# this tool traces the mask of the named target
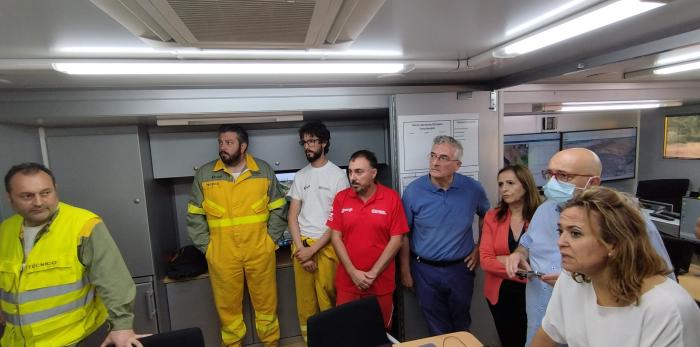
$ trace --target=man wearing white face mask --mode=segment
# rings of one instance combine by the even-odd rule
[[[507,258],[506,269],[509,276],[513,277],[518,269],[532,270],[545,274],[540,277],[531,277],[526,287],[526,309],[528,322],[526,346],[530,344],[535,333],[541,325],[555,283],[561,270],[562,261],[557,242],[559,237],[557,225],[561,209],[575,194],[589,187],[600,185],[602,169],[601,163],[596,153],[584,148],[573,148],[560,151],[551,158],[547,169],[542,174],[548,181],[543,188],[547,200],[536,211],[532,219],[527,233],[521,237],[519,247]],[[652,244],[658,253],[667,263],[670,269],[673,269],[667,252],[657,229],[651,221],[646,220],[647,230]]]

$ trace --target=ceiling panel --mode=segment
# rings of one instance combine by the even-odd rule
[[[656,10],[566,42],[513,59],[504,59],[489,67],[462,72],[438,71],[416,72],[387,76],[365,75],[310,76],[290,75],[266,76],[150,76],[146,77],[68,76],[52,71],[49,63],[53,59],[126,59],[139,58],[176,59],[171,53],[68,53],[65,48],[127,48],[149,50],[150,46],[135,36],[87,0],[2,0],[0,7],[0,89],[108,88],[221,87],[430,84],[448,83],[479,84],[485,88],[506,86],[547,78],[548,82],[588,81],[595,76],[594,82],[620,82],[624,63],[597,70],[595,66],[586,66],[580,72],[553,79],[562,74],[576,71],[576,61],[593,61],[597,57],[638,45],[700,29],[700,0],[676,0]],[[388,0],[349,49],[354,50],[392,50],[401,52],[401,56],[389,58],[366,57],[362,59],[447,62],[446,66],[494,48],[528,32],[508,33],[510,29],[564,4],[570,0]],[[582,0],[575,6],[540,24],[541,26],[601,2],[597,0]],[[631,53],[619,56],[619,60],[633,59],[629,64],[644,65],[646,60]],[[681,77],[673,76],[662,79],[698,79],[698,74]],[[325,59],[359,59],[363,57],[325,57]],[[250,56],[245,59],[266,58],[262,56]],[[26,67],[35,61],[39,67]],[[661,78],[645,77],[644,80]]]

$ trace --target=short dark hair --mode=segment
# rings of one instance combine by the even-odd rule
[[[55,177],[50,169],[43,165],[39,163],[31,162],[27,162],[15,165],[10,168],[5,176],[4,180],[6,192],[10,193],[10,182],[13,177],[18,174],[29,175],[35,174],[41,171],[49,175],[51,179],[54,186],[56,185]]]
[[[299,130],[299,136],[302,141],[305,134],[315,136],[319,139],[320,143],[325,143],[324,154],[328,153],[330,146],[330,133],[324,124],[320,121],[312,121],[304,124]]]
[[[248,144],[249,138],[247,131],[238,125],[234,124],[224,124],[219,127],[217,135],[228,132],[233,132],[237,134],[237,138],[240,144]]]
[[[350,161],[354,161],[356,159],[360,157],[364,157],[365,159],[369,161],[371,167],[375,169],[379,168],[378,167],[378,164],[377,159],[374,153],[368,150],[363,149],[355,152],[351,155],[350,160]]]

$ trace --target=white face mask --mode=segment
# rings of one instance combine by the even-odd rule
[[[567,182],[560,182],[553,176],[543,187],[544,193],[547,198],[556,202],[561,206],[565,204],[573,198],[576,189],[584,190],[589,187],[590,181],[593,177],[589,177],[584,187],[580,188],[576,187],[573,183]]]

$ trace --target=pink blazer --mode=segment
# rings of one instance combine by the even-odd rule
[[[488,211],[484,219],[483,229],[479,246],[480,262],[485,273],[484,294],[488,301],[493,305],[497,304],[501,284],[504,279],[509,279],[505,271],[505,267],[497,258],[497,256],[506,256],[510,254],[508,246],[510,219],[510,211],[508,211],[505,219],[501,222],[498,221],[496,215],[497,209],[494,208]],[[525,283],[525,281],[516,277],[510,280]]]

